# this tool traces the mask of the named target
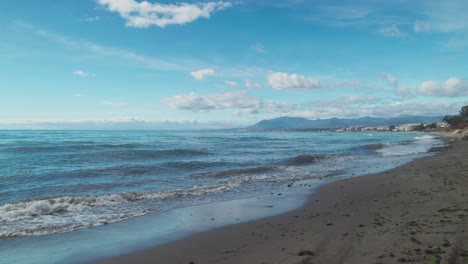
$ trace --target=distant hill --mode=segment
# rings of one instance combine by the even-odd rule
[[[405,117],[383,118],[365,117],[354,119],[344,119],[336,118],[312,120],[298,117],[281,117],[269,120],[263,120],[254,125],[248,127],[245,129],[254,130],[291,130],[314,129],[332,129],[341,128],[349,126],[377,126],[398,125],[412,123],[421,123],[438,122],[442,120],[444,116],[403,116]]]

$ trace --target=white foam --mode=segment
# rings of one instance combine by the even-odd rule
[[[423,136],[418,136],[414,138],[417,140],[432,140],[436,138],[435,136],[431,135],[421,135]]]
[[[423,135],[421,136],[416,136],[412,142],[408,144],[392,144],[388,147],[381,149],[377,150],[381,156],[387,157],[396,156],[403,156],[421,154],[426,153],[437,141],[435,136],[431,135]]]
[[[169,199],[176,199],[178,200],[190,197],[226,192],[238,187],[240,183],[225,183],[227,184],[209,185],[198,185],[185,189],[176,189],[157,192],[139,193],[127,193],[96,196],[74,197],[62,197],[46,199],[28,200],[0,205],[0,237],[11,236],[40,235],[46,234],[67,232],[77,229],[102,225],[115,222],[134,217],[158,210],[157,205],[157,201]]]

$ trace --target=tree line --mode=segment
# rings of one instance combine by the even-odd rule
[[[443,122],[444,121],[452,127],[457,126],[463,124],[468,124],[468,105],[461,107],[460,111],[458,115],[448,115],[443,118]]]

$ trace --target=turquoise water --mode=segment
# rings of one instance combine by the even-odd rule
[[[184,221],[184,216],[192,206],[201,205],[214,210],[219,202],[226,201],[240,207],[234,211],[245,210],[245,199],[256,196],[265,204],[275,203],[275,210],[265,209],[233,214],[245,221],[285,211],[299,204],[296,198],[310,192],[310,188],[288,188],[288,186],[317,185],[337,178],[383,171],[427,154],[428,149],[441,142],[431,136],[411,133],[258,132],[236,131],[0,131],[0,262],[8,260],[23,263],[59,263],[82,246],[117,248],[115,243],[130,243],[134,245],[144,241],[163,241],[165,237],[208,228],[199,217],[182,227],[164,219],[171,219],[170,215],[178,215],[179,221]],[[148,223],[148,219],[164,222],[154,230],[137,229],[123,235],[129,224],[138,221]],[[91,238],[97,229],[111,237],[117,232],[118,236],[102,244],[83,242]],[[29,253],[38,249],[34,256],[17,256],[18,245],[29,248]],[[71,237],[79,242],[63,245],[64,235],[69,242]],[[231,223],[234,216],[225,221],[216,221],[218,225]],[[61,247],[74,248],[69,254]],[[62,241],[48,244],[44,241]]]

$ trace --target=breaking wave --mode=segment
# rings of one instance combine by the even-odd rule
[[[432,135],[421,135],[423,136],[418,136],[413,139],[420,140],[431,140],[436,139],[436,137]]]
[[[389,144],[385,143],[378,143],[376,144],[371,144],[365,145],[360,148],[362,148],[366,150],[371,150],[369,151],[378,150],[389,146]]]
[[[228,184],[224,184],[200,186],[196,186],[186,189],[175,189],[157,192],[138,193],[138,192],[95,196],[73,197],[42,198],[22,201],[0,205],[0,237],[6,237],[32,235],[39,235],[55,233],[61,233],[83,228],[97,226],[111,223],[142,215],[156,210],[144,203],[147,201],[162,201],[170,199],[179,200],[187,198],[212,194],[230,191],[239,185],[233,183]]]
[[[275,169],[275,167],[261,166],[260,167],[256,167],[241,169],[234,169],[219,171],[204,173],[195,175],[195,177],[202,178],[226,178],[238,175],[249,174],[256,174],[269,172]]]
[[[295,157],[286,160],[283,164],[287,166],[300,166],[309,165],[323,160],[330,159],[334,157],[333,155],[326,155],[316,154],[314,155],[299,155]]]

